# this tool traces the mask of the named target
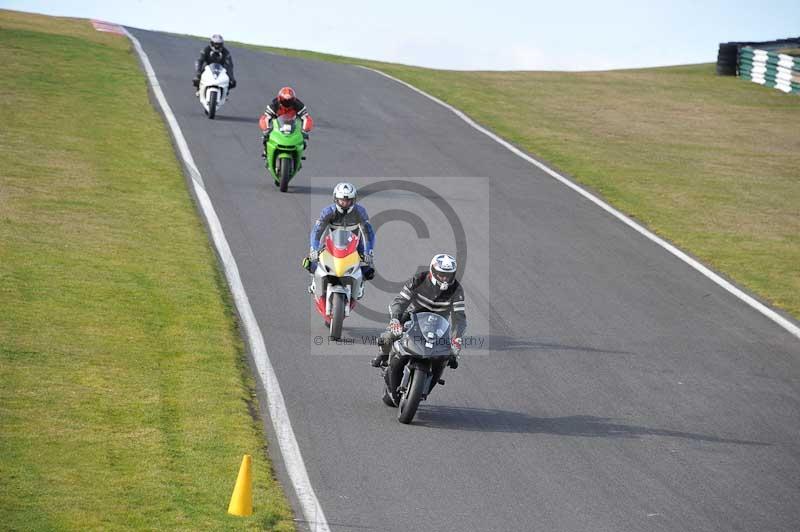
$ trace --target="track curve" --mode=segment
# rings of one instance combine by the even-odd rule
[[[332,530],[687,530],[795,530],[800,515],[800,342],[693,270],[562,185],[469,127],[452,113],[411,90],[365,69],[233,49],[239,86],[213,122],[206,118],[193,95],[190,78],[201,40],[131,29],[146,51],[191,150],[235,256],[280,383],[313,486]],[[365,345],[332,346],[320,354],[308,340],[325,332],[311,313],[306,274],[297,266],[307,247],[307,231],[336,178],[351,178],[359,184],[372,184],[371,175],[397,179],[428,175],[430,185],[441,184],[471,235],[480,233],[475,221],[489,220],[470,248],[470,278],[466,285],[471,332],[485,338],[491,352],[470,357],[420,409],[414,424],[404,427],[382,403],[376,372],[367,365],[375,349]],[[306,163],[289,194],[280,194],[264,177],[258,152],[257,116],[279,87],[290,83],[309,106],[317,124]],[[377,265],[390,281],[401,281],[423,259],[409,254],[409,227],[389,221],[378,231]],[[364,200],[373,216],[411,199],[397,192]],[[344,323],[354,335],[379,333],[379,325],[355,316]],[[369,287],[365,303],[384,309],[391,296]],[[424,242],[414,249],[427,249],[437,242]]]

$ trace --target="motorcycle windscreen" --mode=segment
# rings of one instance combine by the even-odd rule
[[[448,320],[438,314],[422,312],[416,314],[417,322],[424,338],[434,340],[444,337],[447,332],[448,332],[450,325]]]
[[[338,257],[343,257],[354,253],[357,249],[359,241],[358,235],[353,232],[342,229],[336,229],[329,234],[326,239],[326,247],[331,254]]]
[[[326,254],[325,261],[331,273],[338,277],[343,277],[355,272],[353,270],[360,266],[360,259],[357,249],[359,239],[357,235],[349,231],[337,229],[326,237],[325,248]]]
[[[290,134],[294,132],[296,127],[296,122],[295,115],[281,115],[277,117],[278,127],[279,131],[284,134]]]
[[[215,76],[213,77],[218,77],[225,71],[224,67],[220,64],[216,63],[211,63],[208,67],[213,75]]]
[[[415,315],[413,321],[413,325],[406,338],[406,348],[422,357],[442,356],[449,355],[450,346],[450,342],[448,333],[450,325],[448,320],[441,316],[433,313],[422,312]]]

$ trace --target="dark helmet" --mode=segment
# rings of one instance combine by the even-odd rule
[[[432,258],[429,269],[430,273],[430,279],[433,285],[443,291],[448,289],[455,279],[457,270],[457,263],[455,258],[448,254],[437,254]]]
[[[221,51],[224,46],[224,41],[223,37],[219,34],[214,34],[210,39],[210,45],[213,50],[217,51]]]

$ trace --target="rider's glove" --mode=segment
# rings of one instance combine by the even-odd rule
[[[460,354],[462,347],[462,338],[451,338],[451,352],[450,356],[448,360],[448,366],[453,369],[457,368],[459,364],[459,360]]]
[[[302,263],[301,262],[302,267],[311,273],[313,273],[311,267],[312,263],[310,259],[308,257],[304,257]]]
[[[457,356],[459,355],[462,349],[462,339],[457,337],[451,339],[451,352],[453,353]]]
[[[237,83],[235,79],[230,79],[229,82],[229,89],[232,89],[236,87],[237,85]]]
[[[363,262],[368,266],[372,267],[374,264],[374,257],[373,252],[371,249],[369,252],[364,254],[363,257]]]
[[[198,78],[194,78],[192,81],[193,85],[195,88],[199,88],[200,79]]]
[[[390,320],[388,327],[393,336],[402,336],[403,328],[399,320],[395,318]]]
[[[319,251],[316,249],[311,248],[313,249],[310,249],[308,257],[310,261],[315,262],[318,260],[319,256]]]

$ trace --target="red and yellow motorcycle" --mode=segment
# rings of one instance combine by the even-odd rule
[[[317,310],[323,317],[330,330],[330,338],[340,339],[344,319],[349,316],[352,309],[364,293],[364,281],[361,270],[361,257],[358,250],[359,237],[356,233],[343,229],[337,229],[328,234],[324,241],[324,247],[320,253],[310,291],[315,300]]]

